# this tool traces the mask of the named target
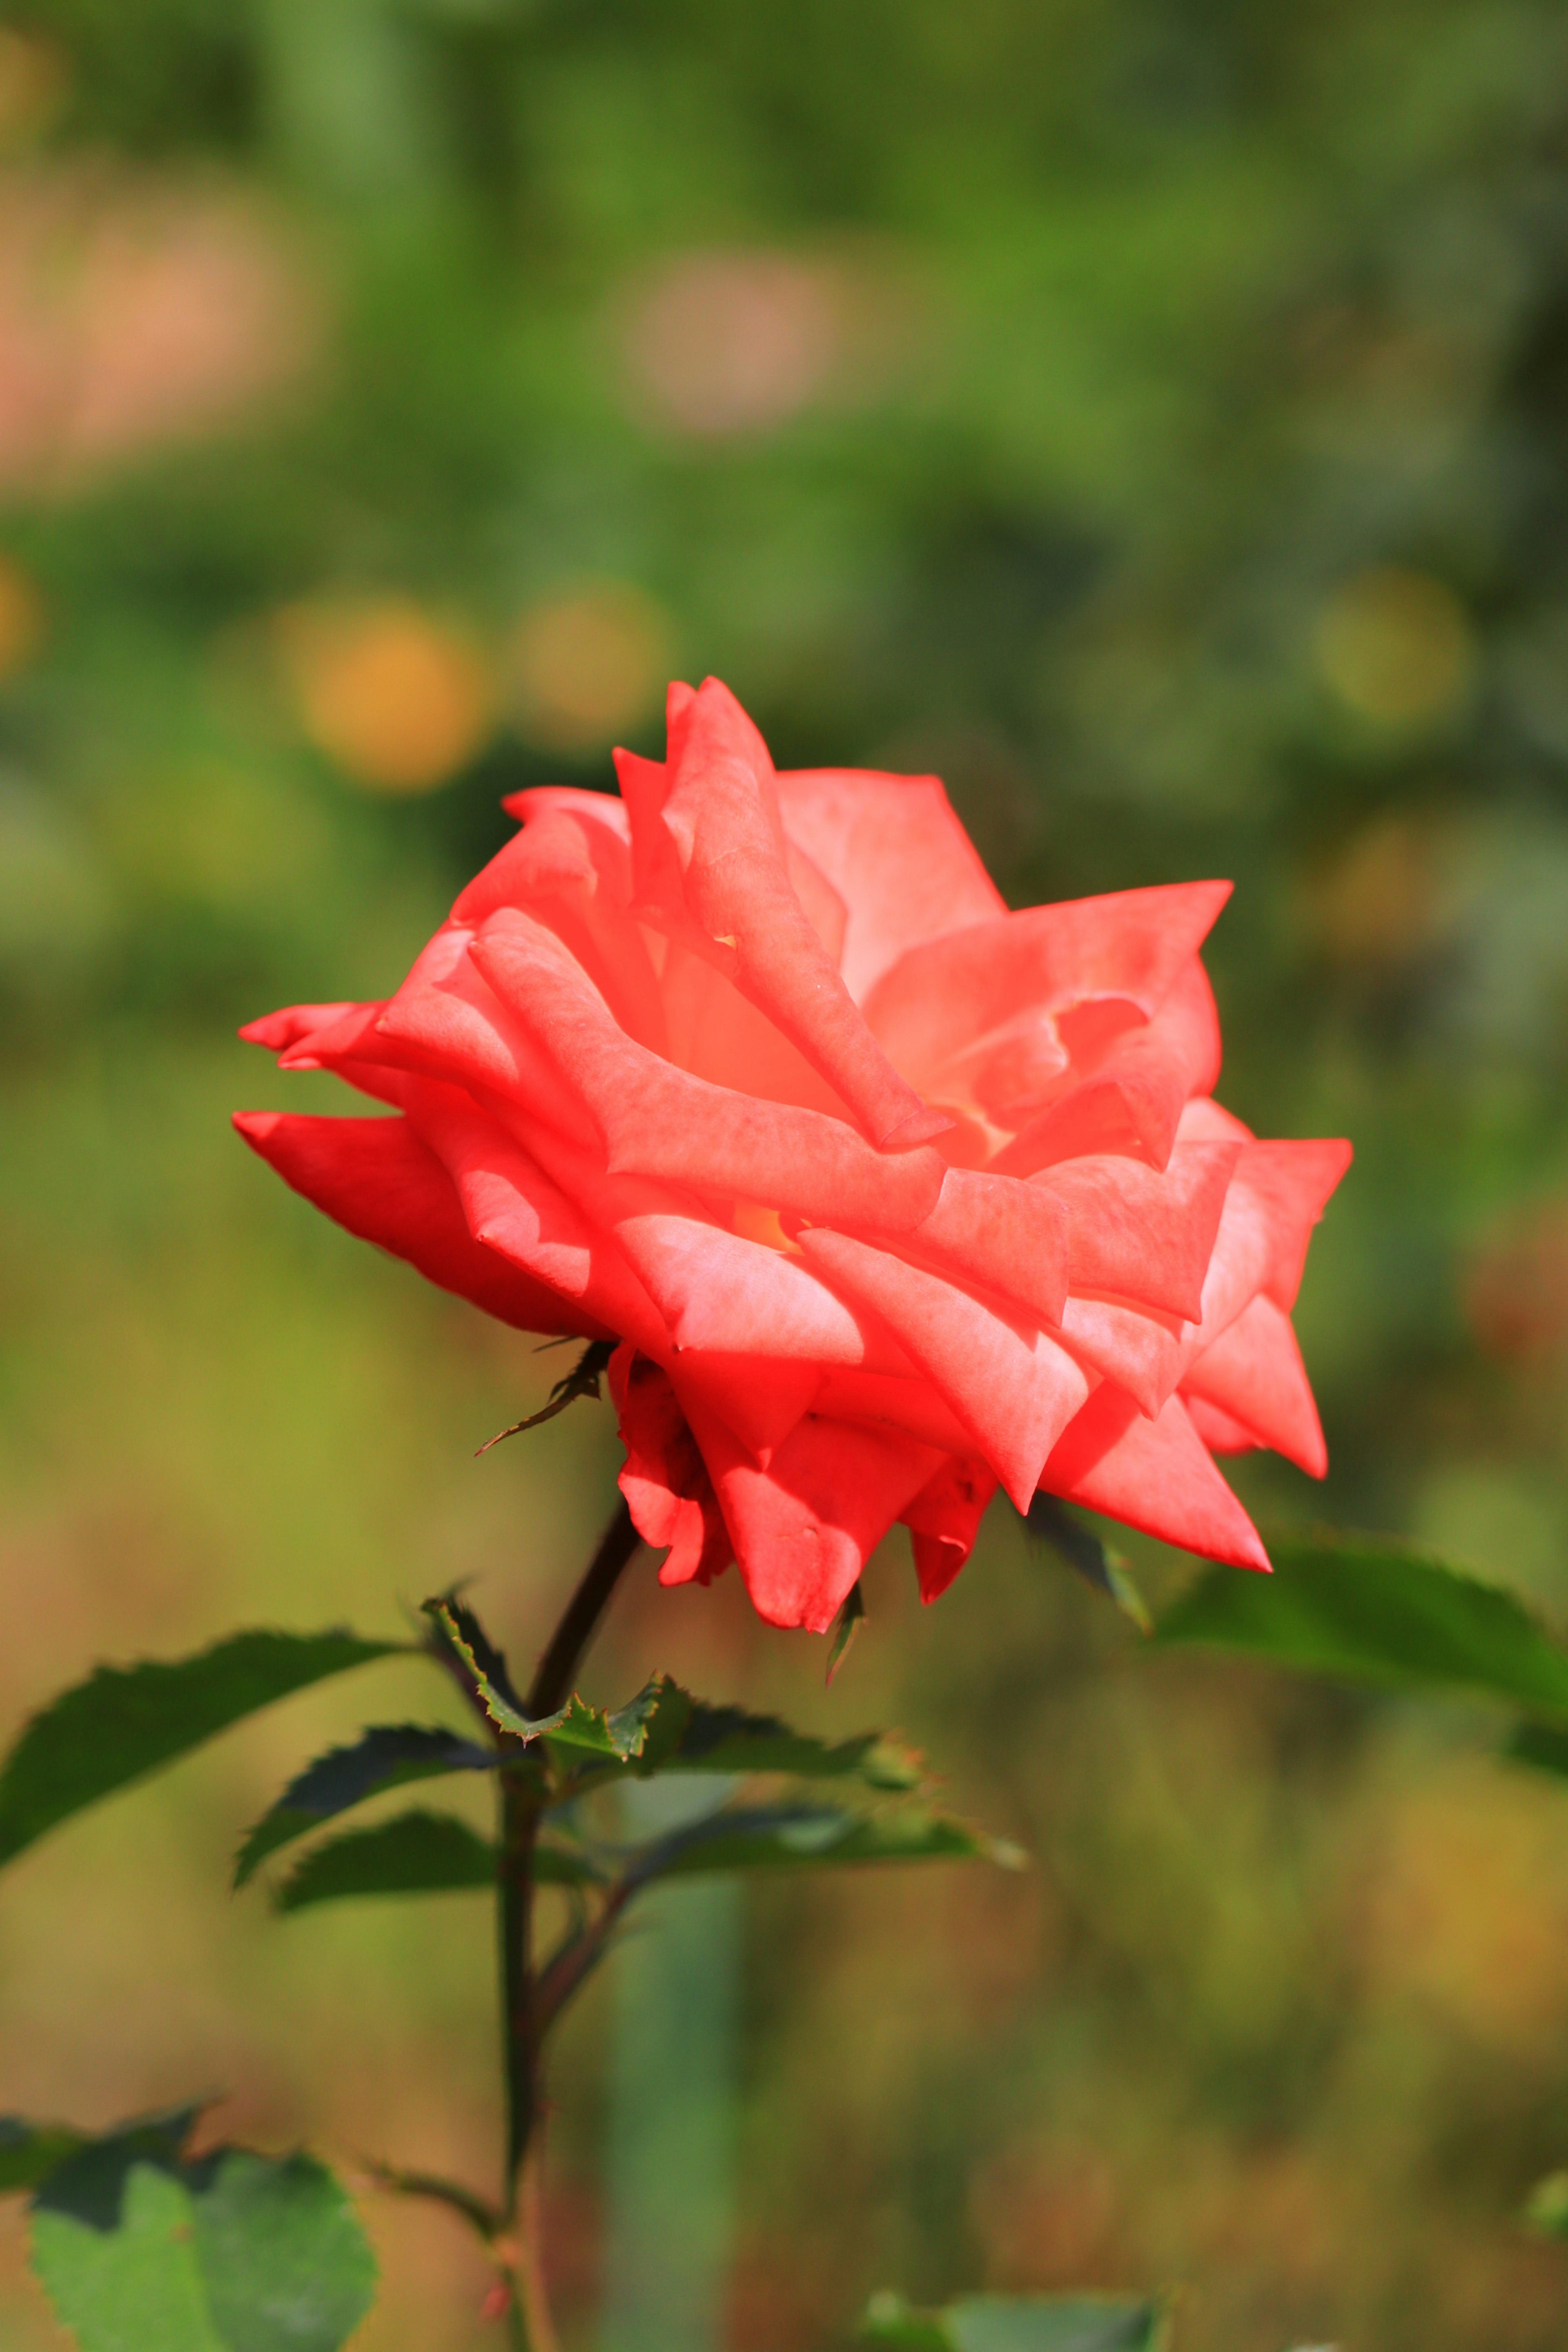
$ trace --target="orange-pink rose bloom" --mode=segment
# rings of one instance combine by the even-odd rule
[[[620,1484],[668,1584],[712,1579],[733,1559],[767,1621],[824,1631],[894,1521],[910,1529],[922,1595],[934,1599],[962,1566],[998,1481],[1021,1510],[1039,1487],[1213,1558],[1262,1570],[1267,1555],[1211,1454],[1268,1445],[1318,1475],[1326,1463],[1320,1424],[1289,1321],[1310,1232],[1350,1156],[1342,1141],[1260,1141],[1210,1097],[1221,1061],[1217,1015],[1197,950],[1229,891],[1222,882],[1159,887],[1010,913],[933,778],[826,770],[776,774],[760,735],[723,685],[671,688],[666,762],[617,753],[620,796],[547,787],[507,803],[524,828],[467,888],[390,1001],[293,1007],[244,1031],[293,1068],[328,1068],[397,1113],[389,1118],[242,1114],[240,1131],[289,1183],[342,1223],[502,1320],[529,1331],[617,1340],[610,1378],[627,1456]]]

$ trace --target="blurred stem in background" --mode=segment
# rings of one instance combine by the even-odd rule
[[[720,2352],[726,2340],[725,2308],[733,2220],[736,2062],[743,1896],[737,1878],[695,1884],[666,1885],[647,1896],[616,1963],[601,2352]],[[668,1780],[627,1785],[620,1793],[626,1834],[639,1840],[678,1828],[726,1802],[737,1783],[710,1780],[694,1788]]]

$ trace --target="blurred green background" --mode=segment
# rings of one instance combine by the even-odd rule
[[[459,1575],[524,1655],[607,1507],[616,1449],[590,1408],[475,1464],[471,1447],[542,1396],[558,1366],[316,1219],[230,1139],[229,1108],[329,1100],[230,1041],[236,1023],[279,1003],[389,991],[465,877],[507,835],[500,793],[546,778],[605,783],[612,740],[658,751],[663,679],[717,671],[753,710],[781,763],[937,769],[1014,903],[1219,872],[1238,885],[1210,955],[1228,1039],[1224,1099],[1268,1132],[1352,1134],[1358,1161],[1316,1244],[1299,1319],[1334,1456],[1327,1490],[1262,1463],[1237,1470],[1258,1512],[1411,1530],[1568,1612],[1568,25],[1546,1],[855,0],[52,0],[0,26],[0,937],[6,1724],[98,1656],[174,1651],[247,1620],[396,1625],[396,1605]],[[926,1615],[894,1546],[871,1577],[872,1627],[827,1695],[820,1646],[754,1628],[734,1587],[661,1597],[646,1563],[593,1675],[616,1698],[655,1663],[817,1724],[898,1720],[950,1773],[952,1798],[1033,1849],[1029,1875],[915,1872],[763,1890],[747,1911],[731,2344],[740,2352],[832,2345],[869,2290],[1185,2284],[1183,2352],[1559,2347],[1568,2328],[1568,2251],[1531,2243],[1510,2219],[1536,2174],[1568,2158],[1568,1799],[1490,1762],[1486,1717],[1138,1652],[1137,1639],[996,1515],[955,1591]],[[485,2175],[495,2158],[488,1928],[469,1897],[272,1921],[224,1889],[235,1834],[322,1733],[423,1706],[396,1676],[308,1698],[38,1849],[0,1888],[0,2106],[95,2121],[210,2085],[231,2092],[221,2127]],[[558,2291],[574,2345],[589,2344],[604,2241],[605,1987],[563,2049],[550,2197]],[[365,2352],[480,2347],[484,2272],[440,2214],[374,2208],[388,2287]],[[0,2339],[52,2347],[11,2205],[0,2211]],[[1131,1546],[1156,1592],[1187,1564]]]

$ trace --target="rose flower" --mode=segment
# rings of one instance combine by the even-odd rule
[[[239,1130],[288,1182],[346,1227],[520,1329],[616,1342],[609,1374],[627,1457],[619,1483],[668,1584],[710,1580],[736,1559],[755,1607],[772,1623],[825,1631],[891,1524],[909,1528],[922,1596],[933,1600],[962,1567],[997,1483],[1023,1511],[1038,1487],[1215,1559],[1267,1570],[1262,1544],[1211,1454],[1267,1445],[1318,1475],[1326,1465],[1320,1423],[1289,1319],[1311,1228],[1350,1158],[1342,1141],[1260,1141],[1209,1097],[1221,1061],[1216,1010],[1197,953],[1229,886],[1194,882],[1009,912],[934,779],[830,770],[776,774],[760,735],[722,684],[670,688],[667,761],[616,753],[621,796],[549,787],[508,801],[524,828],[468,887],[389,1001],[296,1006],[244,1030],[291,1068],[327,1068],[399,1115],[369,1118],[241,1114]]]

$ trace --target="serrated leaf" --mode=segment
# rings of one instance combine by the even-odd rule
[[[386,1822],[325,1841],[309,1852],[272,1896],[276,1910],[289,1914],[321,1902],[360,1896],[426,1894],[494,1887],[498,1856],[494,1845],[456,1817],[420,1809],[404,1813]]]
[[[953,1817],[910,1806],[872,1814],[836,1807],[784,1805],[726,1810],[650,1844],[629,1867],[628,1875],[637,1880],[737,1870],[816,1867],[933,1860],[984,1859],[1006,1867],[1021,1867],[1024,1858],[1018,1850]]]
[[[246,1885],[262,1861],[287,1844],[363,1801],[410,1783],[458,1771],[493,1769],[499,1761],[496,1752],[444,1727],[405,1725],[367,1727],[354,1744],[329,1750],[306,1768],[249,1831],[236,1859],[235,1887]]]
[[[300,2153],[277,2160],[230,2148],[197,2169],[201,2182],[194,2197],[195,2253],[213,2319],[228,2352],[337,2352],[370,2307],[377,2277],[374,2256],[345,2192],[324,2167]]]
[[[404,1643],[367,1640],[340,1630],[308,1636],[262,1629],[235,1634],[184,1660],[98,1668],[87,1680],[58,1696],[26,1724],[0,1774],[0,1864],[16,1856],[43,1833],[83,1809],[185,1755],[212,1737],[268,1705],[331,1675],[404,1649]]]
[[[1198,1644],[1238,1651],[1273,1663],[1340,1676],[1393,1684],[1463,1687],[1568,1718],[1568,1656],[1517,1596],[1420,1552],[1368,1538],[1275,1539],[1270,1547],[1276,1572],[1270,1578],[1224,1568],[1208,1572],[1165,1612],[1155,1631],[1159,1645]]]
[[[343,2191],[323,2168],[302,2155],[276,2159],[227,2148],[190,2163],[179,2154],[198,2109],[149,2120],[83,2143],[44,2183],[32,2200],[34,2264],[58,2315],[89,2352],[337,2352],[370,2305],[374,2261]]]
[[[423,1605],[440,1639],[464,1670],[475,1696],[491,1722],[501,1731],[524,1743],[531,1743],[565,1721],[570,1706],[539,1718],[530,1718],[510,1680],[503,1655],[491,1644],[475,1615],[451,1595],[428,1600]]]
[[[1031,1500],[1025,1520],[1028,1533],[1047,1545],[1093,1589],[1107,1596],[1145,1635],[1152,1630],[1150,1613],[1124,1558],[1057,1497],[1037,1491]]]
[[[574,1695],[547,1735],[551,1752],[571,1765],[605,1763],[625,1765],[641,1759],[658,1720],[668,1740],[678,1738],[690,1709],[689,1698],[667,1675],[657,1675],[628,1702],[614,1713],[595,1709]]]
[[[273,1895],[274,1907],[289,1914],[322,1902],[362,1896],[401,1895],[493,1889],[499,1864],[499,1849],[456,1817],[416,1809],[373,1828],[347,1832],[313,1848]],[[535,1849],[533,1873],[537,1884],[599,1885],[605,1875],[584,1853],[542,1841]]]
[[[861,2339],[900,2352],[1161,2352],[1167,2336],[1166,2313],[1162,2303],[1102,2296],[1047,2297],[969,2296],[936,2311],[915,2310],[890,2294],[874,2297],[860,2327]]]
[[[869,1732],[834,1743],[795,1731],[777,1717],[752,1714],[740,1707],[714,1706],[696,1701],[678,1748],[663,1769],[682,1772],[745,1773],[779,1772],[809,1779],[854,1777],[877,1789],[891,1791],[917,1789],[926,1776],[918,1753],[882,1733]]]

